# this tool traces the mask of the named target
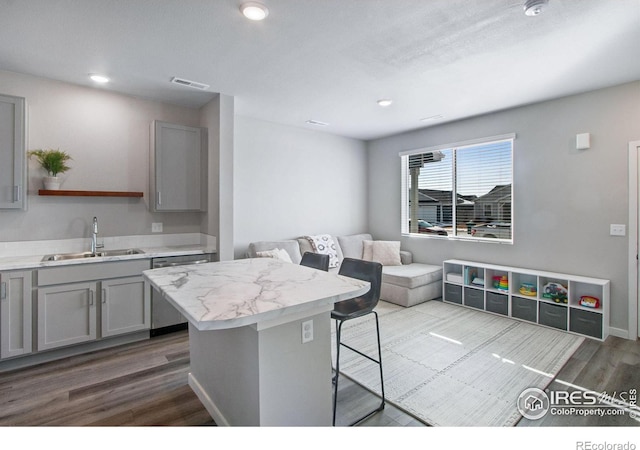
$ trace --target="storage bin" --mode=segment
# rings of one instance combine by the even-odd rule
[[[507,295],[491,292],[487,292],[486,301],[486,311],[492,312],[504,315],[508,315],[508,297]]]
[[[539,303],[539,316],[538,320],[539,324],[561,329],[567,331],[567,307],[565,306],[542,302]]]
[[[532,322],[537,323],[537,301],[520,297],[512,296],[512,317]]]
[[[464,292],[464,305],[469,306],[475,308],[484,310],[484,290],[480,289],[476,289],[468,287],[465,287]]]
[[[462,304],[462,286],[445,283],[444,286],[444,300],[453,303]]]
[[[575,308],[571,308],[569,319],[569,330],[578,333],[597,338],[602,340],[602,314]]]

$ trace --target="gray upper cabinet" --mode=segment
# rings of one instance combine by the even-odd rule
[[[0,95],[0,209],[26,209],[26,107],[24,98]]]
[[[207,135],[207,128],[190,127],[158,121],[154,121],[151,126],[150,177],[150,204],[152,211],[159,212],[206,211],[207,161],[206,143]]]

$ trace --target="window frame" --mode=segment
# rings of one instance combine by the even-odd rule
[[[401,225],[401,235],[405,237],[413,237],[433,239],[439,239],[474,242],[487,242],[501,244],[513,244],[515,232],[514,175],[514,162],[516,133],[511,133],[487,137],[429,147],[402,151],[399,154],[401,161],[401,213],[400,217]],[[447,236],[421,233],[410,233],[409,222],[411,218],[409,203],[409,189],[411,176],[409,170],[409,156],[414,155],[434,152],[451,149],[453,156],[451,179],[452,183],[452,225],[456,231],[457,206],[453,199],[457,197],[457,175],[456,154],[458,150],[466,148],[496,143],[502,141],[511,141],[511,223],[511,235],[510,239],[475,237],[457,234]]]

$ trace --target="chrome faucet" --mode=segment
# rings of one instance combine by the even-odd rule
[[[98,248],[102,248],[104,244],[98,245],[97,241],[98,229],[98,222],[97,217],[93,217],[92,233],[91,242],[91,253],[95,254],[97,249]]]

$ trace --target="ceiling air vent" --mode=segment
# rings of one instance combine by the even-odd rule
[[[209,85],[180,78],[174,76],[171,80],[172,83],[180,85],[194,88],[202,90],[205,90],[209,88]]]

